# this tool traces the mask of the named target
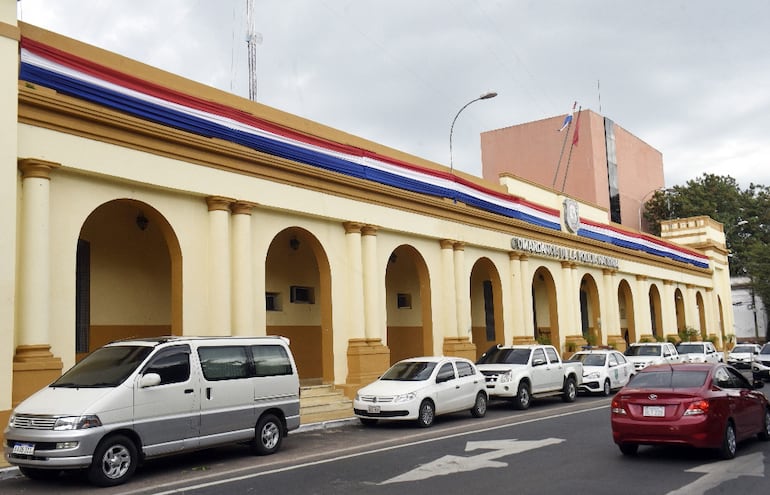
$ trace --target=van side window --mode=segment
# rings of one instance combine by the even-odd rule
[[[151,359],[142,374],[152,373],[156,373],[161,376],[161,381],[160,385],[185,382],[190,378],[190,363],[189,358],[190,350],[189,346],[185,345],[164,349]]]
[[[279,345],[256,345],[251,347],[251,350],[256,370],[256,376],[260,377],[282,375],[291,375],[293,372],[290,360],[285,348]]]
[[[245,378],[252,376],[247,350],[245,346],[212,346],[210,347],[198,347],[198,354],[205,379],[210,381]]]

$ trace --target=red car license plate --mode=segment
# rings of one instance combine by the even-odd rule
[[[664,406],[644,406],[643,411],[643,415],[647,417],[665,417],[665,410]]]

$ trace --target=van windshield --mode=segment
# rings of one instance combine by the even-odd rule
[[[145,359],[154,348],[146,346],[114,346],[100,348],[89,355],[70,369],[57,380],[50,385],[50,387],[87,388],[115,387],[123,383],[126,379]]]

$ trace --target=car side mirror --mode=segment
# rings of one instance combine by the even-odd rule
[[[436,381],[437,384],[447,382],[453,379],[455,377],[449,376],[437,376]]]
[[[156,386],[161,383],[161,376],[157,373],[147,373],[141,377],[139,384],[139,388],[144,388]]]
[[[544,359],[536,359],[534,360],[533,361],[532,366],[541,366],[547,363],[545,361]]]
[[[764,381],[762,380],[755,380],[752,385],[754,389],[760,389],[764,387]]]

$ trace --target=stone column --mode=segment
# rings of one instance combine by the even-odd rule
[[[557,299],[559,319],[558,325],[560,329],[563,329],[562,333],[566,345],[574,344],[579,347],[587,343],[582,333],[581,318],[579,300],[579,282],[576,281],[577,273],[575,268],[575,264],[569,261],[561,261],[561,285],[560,290],[557,290]],[[553,346],[560,348],[560,342],[551,341]],[[552,338],[557,336],[552,331]],[[551,322],[552,329],[555,322]]]
[[[694,285],[690,284],[686,284],[683,303],[685,311],[685,324],[686,328],[696,328],[701,336],[705,329],[700,328],[700,321],[697,314],[697,306],[695,294]]]
[[[347,355],[348,365],[348,374],[343,389],[346,396],[352,398],[358,389],[373,381],[390,366],[390,350],[383,344],[379,309],[383,302],[379,296],[376,257],[376,240],[377,228],[354,222],[344,222],[348,257],[348,304],[346,308],[348,315],[349,335]]]
[[[674,298],[674,294],[675,290],[673,281],[669,280],[663,280],[663,290],[661,296],[661,307],[663,331],[664,334],[678,334],[678,323],[676,313],[676,304]]]
[[[654,340],[652,316],[650,307],[649,284],[646,275],[636,275],[636,288],[634,302],[634,319],[637,337],[640,341],[643,337]],[[663,312],[663,307],[660,311]]]
[[[251,239],[251,216],[253,204],[241,201],[231,204],[232,220],[232,297],[233,301],[232,316],[233,334],[241,336],[258,335],[254,323],[254,298],[252,278],[253,274]]]
[[[232,335],[231,285],[230,228],[230,205],[235,201],[229,198],[212,196],[206,198],[209,214],[209,322],[208,335]]]
[[[513,344],[519,344],[534,343],[534,319],[532,289],[532,274],[529,267],[529,257],[525,254],[521,254],[519,258],[521,275],[520,280],[522,303],[522,313],[523,323],[521,335],[514,334]]]
[[[442,251],[442,264],[445,282],[445,293],[444,300],[448,303],[444,312],[447,321],[444,332],[443,353],[447,355],[463,357],[476,361],[475,346],[469,338],[470,333],[469,292],[469,282],[464,275],[464,243],[448,240],[442,240],[440,244]]]
[[[504,308],[510,308],[511,317],[509,319],[510,323],[504,326],[509,329],[510,335],[510,342],[515,342],[517,338],[526,337],[523,333],[526,327],[524,322],[525,314],[523,307],[523,288],[521,266],[521,260],[522,254],[518,252],[509,252],[509,261],[511,275],[510,282],[510,296],[506,300],[511,304],[504,304]],[[507,335],[505,341],[508,341]]]
[[[50,300],[52,296],[50,286],[50,173],[61,165],[31,158],[18,161],[22,176],[19,247],[19,252],[24,254],[18,257],[18,297],[17,346],[15,352],[13,369],[12,402],[16,404],[60,375],[63,365],[61,360],[50,352]]]
[[[604,286],[604,303],[600,306],[605,309],[602,318],[602,327],[607,340],[607,344],[621,351],[625,351],[625,341],[621,331],[617,289],[614,278],[615,271],[607,268],[602,270]]]

